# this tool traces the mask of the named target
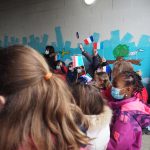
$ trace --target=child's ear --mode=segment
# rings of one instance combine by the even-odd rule
[[[5,105],[6,101],[5,97],[4,96],[0,96],[0,106],[1,106]]]

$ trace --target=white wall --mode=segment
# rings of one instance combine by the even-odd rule
[[[83,39],[91,34],[95,32],[101,33],[102,40],[110,38],[110,32],[116,29],[120,30],[122,37],[127,31],[134,35],[134,41],[138,41],[139,37],[143,34],[150,35],[150,0],[97,0],[94,6],[88,7],[83,4],[82,0],[20,0],[13,0],[7,1],[3,0],[0,5],[0,19],[1,17],[0,26],[0,40],[6,35],[19,37],[26,36],[33,34],[39,36],[46,32],[49,36],[49,42],[55,41],[55,34],[54,30],[56,26],[61,26],[63,34],[64,40],[68,40],[72,41],[72,45],[76,46],[77,41],[75,37],[75,32],[80,32],[80,38]]]

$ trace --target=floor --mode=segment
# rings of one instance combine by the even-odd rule
[[[150,150],[150,135],[143,135],[142,148],[142,150]]]

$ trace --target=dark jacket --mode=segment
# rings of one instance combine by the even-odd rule
[[[97,69],[99,66],[106,66],[107,64],[107,62],[104,62],[100,63],[102,59],[99,55],[93,56],[92,56],[88,53],[84,51],[83,50],[82,55],[85,56],[90,63],[89,68],[88,67],[87,72],[91,75],[92,79],[94,77],[94,73]]]
[[[45,57],[47,64],[48,62],[49,67],[53,69],[54,71],[56,69],[56,65],[55,56],[52,56],[44,54],[44,59]]]

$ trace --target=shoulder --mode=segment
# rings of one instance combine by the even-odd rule
[[[102,113],[98,115],[89,115],[87,116],[90,124],[90,128],[94,128],[92,129],[96,128],[100,128],[98,127],[103,128],[105,127],[111,123],[112,115],[112,111],[108,106],[104,106],[104,110],[103,113]]]

